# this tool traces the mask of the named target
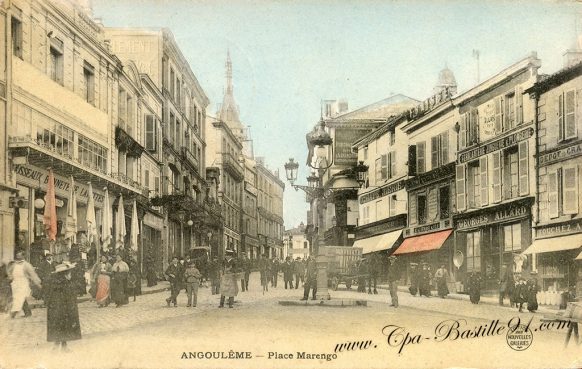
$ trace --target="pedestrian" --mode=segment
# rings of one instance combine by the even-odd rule
[[[367,292],[366,291],[366,280],[368,276],[368,263],[366,259],[362,257],[359,261],[358,266],[358,278],[357,276],[358,287],[357,291],[363,293]]]
[[[528,294],[528,287],[526,281],[520,274],[516,279],[514,290],[514,302],[518,308],[518,312],[522,312],[523,304],[527,302]]]
[[[430,287],[431,275],[429,264],[423,261],[422,265],[422,269],[419,274],[419,295],[422,296],[431,297],[431,291]]]
[[[419,276],[418,263],[411,262],[410,265],[410,282],[409,291],[413,297],[418,293],[419,281]]]
[[[41,281],[31,264],[24,260],[24,256],[23,251],[18,251],[15,256],[15,260],[9,263],[7,270],[8,277],[11,282],[12,297],[11,318],[15,318],[20,311],[24,311],[25,317],[29,317],[32,316],[32,312],[28,304],[27,300],[31,295],[30,283],[31,282],[39,288],[42,288]]]
[[[186,266],[184,273],[184,281],[186,289],[186,293],[188,300],[187,307],[197,307],[197,299],[198,291],[200,284],[200,280],[202,276],[199,270],[198,270],[195,262],[191,260]]]
[[[129,296],[133,296],[133,301],[136,301],[136,296],[138,293],[138,287],[141,282],[138,276],[138,267],[137,263],[134,259],[130,259],[128,264],[129,270],[127,277],[127,287],[126,294],[129,298]]]
[[[240,266],[243,272],[241,280],[241,289],[243,292],[248,291],[248,285],[250,277],[251,267],[251,263],[248,257],[247,257],[246,253],[242,253],[242,259],[240,259]]]
[[[278,278],[278,274],[280,270],[280,264],[279,259],[275,257],[272,262],[271,271],[270,269],[271,277],[271,286],[276,288],[277,286]]]
[[[500,272],[499,279],[499,305],[502,306],[504,305],[504,299],[506,295],[509,295],[510,301],[511,303],[512,298],[509,292],[510,278],[512,279],[512,273],[509,269],[507,264],[503,264]]]
[[[170,297],[166,299],[167,305],[169,308],[171,303],[173,303],[174,307],[177,307],[177,297],[180,293],[182,281],[179,279],[183,276],[182,267],[178,261],[178,257],[174,256],[171,263],[166,270],[165,273],[170,284],[171,288],[171,293]]]
[[[308,300],[310,290],[312,290],[312,300],[316,300],[317,288],[317,270],[316,263],[315,259],[310,255],[307,260],[306,266],[304,290],[304,297],[300,300]]]
[[[0,261],[0,314],[8,311],[10,306],[10,302],[12,297],[10,283],[8,276],[7,269],[7,265],[4,261]]]
[[[391,301],[391,306],[397,308],[399,304],[398,303],[398,289],[397,291],[398,286],[398,282],[400,278],[400,273],[399,268],[397,264],[397,260],[396,256],[391,255],[389,258],[388,279],[390,291]]]
[[[481,286],[481,282],[482,280],[480,275],[478,272],[472,271],[469,275],[467,282],[467,285],[471,303],[473,304],[477,304],[480,302]]]
[[[78,296],[84,296],[87,292],[87,284],[85,278],[85,274],[84,265],[80,258],[80,257],[75,256],[75,258],[70,258],[68,261],[76,265],[71,272],[72,276],[72,282],[75,287]]]
[[[111,289],[111,297],[117,308],[123,305],[128,304],[128,298],[126,293],[127,285],[127,280],[129,271],[129,267],[126,262],[122,260],[121,254],[117,254],[115,263],[112,266]]]
[[[377,282],[378,276],[380,272],[381,266],[381,262],[378,254],[373,253],[369,255],[368,270],[368,294],[378,294],[377,287]],[[373,285],[373,290],[371,289]]]
[[[234,251],[229,249],[228,248],[225,252],[226,255],[223,267],[220,283],[220,295],[221,293],[219,308],[223,308],[225,301],[226,297],[228,297],[228,302],[229,308],[233,308],[234,301],[234,297],[238,295],[238,284],[237,282],[238,268],[236,264],[236,260],[234,258]]]
[[[299,279],[303,285],[304,281],[305,265],[304,260],[299,257],[297,257],[295,263],[295,289],[298,289],[299,283]]]
[[[538,308],[537,294],[540,290],[537,280],[537,271],[530,271],[530,278],[527,282],[527,309],[531,312],[535,312]]]
[[[289,285],[289,289],[293,289],[293,279],[294,269],[295,269],[293,261],[292,261],[290,256],[287,256],[285,262],[282,267],[284,278],[285,290]]]
[[[212,295],[214,295],[219,294],[220,284],[220,264],[216,255],[210,263],[209,268],[209,277],[211,281],[211,291]]]
[[[47,253],[44,258],[40,263],[37,269],[37,273],[41,281],[43,287],[41,290],[41,296],[44,301],[46,305],[46,297],[45,299],[46,290],[45,286],[48,286],[50,278],[52,275],[52,273],[55,269],[56,263],[54,263],[52,253]]]
[[[435,277],[437,288],[438,295],[442,298],[445,298],[449,293],[447,282],[449,277],[449,273],[446,269],[444,264],[441,264],[440,268],[436,270]]]
[[[268,290],[269,276],[269,271],[271,263],[265,254],[261,254],[259,259],[258,266],[260,275],[261,285],[263,289],[263,293]]]
[[[146,276],[147,282],[147,286],[150,287],[157,285],[157,277],[154,258],[151,255],[147,257],[145,264]]]
[[[94,284],[95,288],[95,299],[99,307],[109,306],[108,305],[110,301],[110,291],[111,281],[112,267],[108,260],[107,255],[102,255],[100,261],[95,264],[92,270],[92,280]]]
[[[47,341],[55,343],[55,349],[60,349],[63,351],[68,351],[67,342],[81,339],[81,332],[77,302],[77,294],[76,287],[72,279],[72,270],[76,265],[65,261],[64,263],[57,265],[48,286],[47,299]]]

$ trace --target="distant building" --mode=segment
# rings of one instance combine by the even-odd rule
[[[284,243],[284,255],[289,256],[294,260],[298,258],[306,259],[311,253],[311,246],[308,240],[307,240],[305,232],[306,228],[302,221],[299,226],[295,228],[289,229],[285,231],[283,239]]]

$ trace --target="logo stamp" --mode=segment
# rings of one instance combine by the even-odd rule
[[[519,325],[513,330],[509,329],[506,335],[506,340],[509,347],[514,350],[519,351],[523,351],[530,347],[533,341],[533,334],[531,330],[527,326],[523,325]]]

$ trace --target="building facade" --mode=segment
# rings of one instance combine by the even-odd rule
[[[582,55],[577,49],[569,50],[569,54],[577,51],[578,60],[569,55],[565,68],[551,75],[544,76],[528,91],[535,102],[537,114],[535,127],[537,139],[537,148],[536,152],[537,164],[536,174],[537,178],[537,213],[533,244],[524,252],[532,257],[533,268],[540,273],[542,292],[556,292],[572,290],[578,285],[577,296],[582,292],[582,274],[580,246],[582,246],[582,191],[580,177],[582,170],[582,142],[581,138],[582,122],[580,109],[582,92]]]
[[[524,272],[531,269],[531,259],[521,255],[532,242],[532,224],[535,220],[536,168],[535,152],[536,148],[535,132],[535,105],[533,100],[524,97],[524,91],[532,86],[538,79],[537,71],[541,64],[535,53],[511,66],[459,96],[455,101],[460,115],[455,176],[455,205],[454,218],[456,251],[462,253],[465,261],[459,270],[460,280],[464,280],[465,273],[474,271],[482,274],[485,289],[494,290],[498,288],[499,275],[503,265],[507,265],[515,272]]]
[[[258,234],[258,199],[256,163],[253,157],[245,156],[244,161],[244,168],[245,174],[242,197],[242,249],[252,261],[259,258],[260,252],[260,248]]]
[[[283,234],[284,230],[283,211],[283,195],[285,184],[279,179],[278,172],[273,172],[265,166],[264,158],[258,156],[256,160],[258,211],[257,219],[258,223],[258,234],[260,249],[260,253],[272,258],[283,258]]]
[[[284,253],[285,257],[291,257],[294,261],[298,258],[305,260],[311,255],[311,246],[308,240],[307,240],[305,232],[306,228],[302,221],[298,227],[286,230],[285,230],[283,238],[284,246]]]

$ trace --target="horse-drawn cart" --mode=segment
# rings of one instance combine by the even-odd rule
[[[362,256],[362,248],[356,247],[334,246],[326,246],[328,262],[328,275],[329,287],[336,291],[340,284],[345,284],[346,288],[350,289],[352,285],[357,284],[358,280],[363,277],[367,279],[367,275],[358,275],[359,263]]]

